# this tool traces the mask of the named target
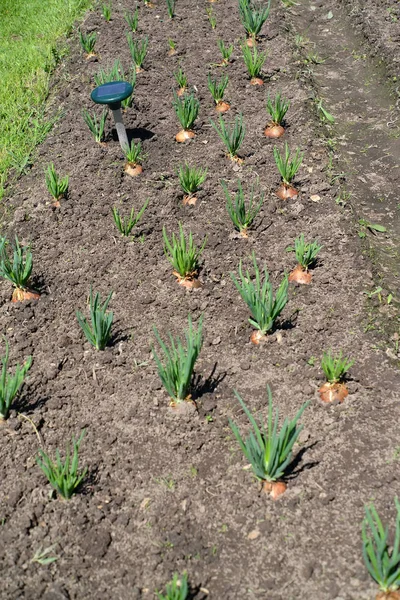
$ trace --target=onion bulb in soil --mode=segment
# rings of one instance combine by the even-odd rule
[[[246,39],[246,45],[251,48],[254,48],[257,44],[256,40],[255,39],[250,37]]]
[[[254,330],[251,335],[250,339],[253,344],[258,345],[262,342],[268,341],[267,340],[267,335],[263,334],[260,330]]]
[[[293,282],[301,284],[310,284],[312,279],[312,274],[307,270],[305,270],[300,264],[298,265],[297,265],[295,269],[290,273],[288,278],[289,282]]]
[[[132,177],[135,177],[139,175],[143,172],[143,169],[141,165],[134,163],[127,163],[124,168],[125,173]]]
[[[170,48],[167,55],[170,56],[174,56],[177,52],[175,48]]]
[[[18,302],[22,302],[30,300],[37,300],[41,297],[39,293],[32,290],[27,289],[15,288],[15,289],[12,295],[12,302],[14,303]]]
[[[186,195],[188,196],[184,196],[183,200],[183,204],[184,206],[189,205],[195,205],[197,201],[197,197],[190,195]]]
[[[188,416],[197,412],[197,407],[196,402],[192,400],[190,394],[185,400],[178,402],[172,400],[169,405],[169,410],[175,414],[182,415],[186,415]]]
[[[187,130],[183,129],[184,130],[179,131],[177,135],[175,136],[175,140],[180,143],[183,143],[190,139],[192,139],[195,137],[195,133],[191,130]]]
[[[254,86],[258,85],[259,86],[263,85],[264,83],[262,79],[257,77],[252,77],[250,81],[250,84]]]
[[[284,200],[293,198],[297,196],[298,195],[298,191],[293,187],[289,185],[282,184],[276,191],[276,195],[281,199]]]
[[[331,403],[337,401],[341,403],[348,395],[348,389],[346,385],[342,383],[331,383],[327,382],[322,386],[318,389],[320,396],[321,400],[326,403]]]
[[[229,109],[230,111],[230,104],[227,102],[223,101],[219,101],[216,105],[216,111],[220,113],[227,112]]]
[[[287,484],[282,481],[265,481],[263,484],[263,492],[269,494],[273,500],[277,499],[285,492],[287,488]]]
[[[400,591],[390,591],[386,592],[379,592],[376,596],[376,600],[400,600]]]
[[[180,97],[184,95],[186,91],[186,87],[182,87],[178,89],[177,96]]]
[[[264,135],[269,138],[276,139],[282,137],[285,132],[285,130],[281,125],[273,123],[269,123],[264,131]]]
[[[176,278],[177,278],[178,284],[187,289],[197,289],[201,287],[201,284],[199,280],[193,275],[185,277],[183,277],[178,273],[175,270],[173,273]]]

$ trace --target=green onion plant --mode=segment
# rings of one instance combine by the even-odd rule
[[[284,185],[289,186],[293,180],[299,169],[302,163],[303,159],[303,153],[300,152],[299,148],[296,149],[295,154],[291,159],[291,153],[289,147],[287,143],[285,143],[285,153],[283,157],[278,148],[274,147],[273,151],[276,164]]]
[[[285,275],[274,296],[272,285],[269,279],[269,274],[265,266],[264,269],[264,282],[261,281],[261,276],[254,252],[253,251],[252,258],[255,276],[253,281],[248,269],[244,274],[242,268],[242,260],[239,264],[239,281],[233,272],[231,277],[240,295],[250,310],[251,316],[249,320],[250,324],[263,336],[272,329],[276,320],[284,309],[288,300],[288,277]]]
[[[101,6],[102,13],[105,20],[108,22],[111,20],[112,14],[112,4],[110,3],[103,3]]]
[[[205,247],[207,238],[205,238],[200,248],[196,248],[191,231],[187,240],[186,240],[182,225],[183,224],[179,223],[179,237],[173,233],[171,240],[168,238],[165,227],[163,227],[164,253],[172,265],[174,270],[181,279],[188,279],[192,278],[197,274],[199,259]]]
[[[224,97],[225,91],[229,82],[229,78],[227,75],[221,78],[219,82],[216,80],[211,78],[211,74],[208,74],[208,88],[214,100],[217,105],[223,101]]]
[[[0,422],[8,418],[9,412],[12,404],[19,392],[25,380],[26,375],[32,364],[32,356],[28,357],[23,365],[17,364],[13,375],[8,372],[9,356],[9,344],[4,336],[5,346],[5,355],[0,359],[2,366],[0,376]]]
[[[243,237],[247,237],[247,231],[251,226],[259,212],[263,203],[264,195],[265,194],[261,193],[259,201],[255,202],[255,196],[258,195],[259,189],[258,180],[256,184],[252,184],[249,201],[247,203],[245,197],[241,181],[239,178],[237,181],[238,189],[234,197],[234,199],[229,192],[225,181],[221,180],[221,184],[224,191],[227,202],[226,207],[227,211],[236,230],[238,230]]]
[[[168,39],[169,53],[171,55],[175,54],[176,52],[176,42],[172,39]]]
[[[95,112],[91,113],[88,110],[84,109],[82,113],[83,118],[91,133],[95,141],[100,144],[103,142],[104,136],[105,126],[108,113],[108,109],[103,109],[102,113],[99,119],[97,117]]]
[[[200,105],[199,100],[195,97],[193,93],[184,96],[180,98],[175,92],[174,97],[173,106],[175,110],[178,120],[184,130],[191,130],[196,119],[198,115]]]
[[[56,449],[56,458],[54,462],[46,452],[40,449],[36,462],[47,478],[50,484],[57,493],[65,499],[70,499],[85,478],[87,471],[86,467],[82,472],[79,468],[79,448],[85,434],[84,429],[77,440],[72,436],[72,454],[68,443],[66,448],[65,461],[62,460],[58,449]]]
[[[126,217],[122,217],[120,212],[117,207],[113,207],[112,211],[114,222],[117,228],[121,235],[125,237],[129,237],[133,229],[138,223],[147,207],[149,200],[147,199],[142,207],[137,214],[134,207],[131,210],[130,215]]]
[[[173,19],[175,15],[175,0],[166,0],[168,15],[170,19]]]
[[[400,504],[396,496],[395,503],[397,513],[394,538],[393,543],[389,543],[389,528],[384,526],[373,504],[369,506],[365,506],[365,518],[362,524],[362,547],[364,562],[371,576],[379,586],[380,591],[387,595],[388,599],[391,598],[390,592],[394,592],[400,589]]]
[[[137,6],[134,12],[135,13],[127,13],[127,11],[124,15],[125,20],[127,23],[130,29],[135,34],[138,28],[138,17],[139,13],[138,8]]]
[[[16,235],[15,237],[15,244],[12,250],[12,259],[10,259],[7,249],[8,242],[5,237],[0,238],[0,276],[12,283],[15,288],[22,290],[28,290],[29,282],[31,276],[33,264],[32,259],[32,254],[29,247],[21,246]]]
[[[175,79],[180,89],[180,90],[184,90],[187,88],[188,82],[187,76],[186,76],[183,71],[180,67],[179,70],[173,73]]]
[[[290,102],[286,99],[282,97],[278,92],[272,100],[268,94],[266,106],[268,112],[274,125],[282,125],[284,121],[285,116],[290,106]]]
[[[142,70],[143,64],[147,54],[148,46],[149,41],[147,36],[141,40],[133,40],[132,34],[128,32],[127,37],[126,35],[132,59],[136,69],[136,72],[140,72]]]
[[[221,115],[219,117],[219,127],[215,122],[211,120],[211,124],[223,142],[228,152],[228,157],[232,160],[237,160],[237,154],[243,142],[245,135],[245,125],[243,122],[243,115],[241,114],[235,117],[235,121],[229,126],[226,125]]]
[[[113,64],[109,67],[105,69],[102,68],[98,70],[98,72],[93,75],[93,78],[96,86],[99,86],[105,83],[116,81],[123,80],[125,77],[121,63],[119,59],[116,59]]]
[[[205,180],[207,176],[207,169],[199,168],[195,167],[191,167],[186,163],[184,166],[180,165],[179,167],[178,174],[179,182],[183,191],[190,196],[191,195],[198,191],[200,187]]]
[[[128,147],[123,150],[126,159],[129,164],[137,165],[141,165],[143,161],[147,158],[147,154],[144,153],[140,142],[139,140],[136,144],[133,139]]]
[[[212,29],[215,29],[217,24],[216,18],[213,12],[212,6],[208,8],[206,8],[206,13],[210,24]]]
[[[185,332],[185,345],[179,337],[174,338],[169,332],[169,347],[164,343],[155,327],[153,328],[156,339],[161,348],[163,355],[163,363],[156,351],[152,348],[153,357],[156,363],[159,376],[173,403],[179,403],[187,399],[190,389],[194,367],[203,343],[202,332],[203,316],[200,317],[196,331],[193,327],[191,316],[189,314],[188,321],[188,328]]]
[[[55,201],[59,201],[61,198],[66,196],[68,192],[69,179],[68,175],[63,177],[59,176],[56,171],[53,163],[51,163],[45,172],[45,179],[47,188],[50,194],[54,199]]]
[[[298,263],[303,269],[307,271],[310,267],[314,265],[318,254],[323,247],[316,241],[309,243],[305,242],[304,234],[302,232],[299,237],[295,238],[294,247],[290,246],[287,249],[288,252],[295,252],[296,259]]]
[[[244,61],[249,75],[251,79],[255,79],[260,77],[262,70],[264,64],[268,56],[268,51],[259,52],[255,46],[252,48],[248,47],[245,43],[241,45],[241,47]]]
[[[275,482],[283,477],[287,468],[291,462],[293,447],[298,438],[303,426],[298,426],[298,422],[309,402],[305,402],[292,420],[285,418],[282,427],[278,429],[279,414],[278,409],[273,412],[272,394],[269,386],[267,386],[269,405],[267,423],[258,423],[237,391],[234,392],[250,423],[252,429],[246,438],[242,437],[238,427],[230,418],[229,422],[231,429],[237,440],[242,451],[252,468],[254,476],[261,481]]]
[[[180,577],[176,572],[173,576],[173,579],[166,586],[165,591],[165,595],[157,591],[158,600],[187,600],[189,591],[188,584],[188,577],[186,571]]]
[[[343,381],[348,371],[354,363],[355,361],[343,356],[342,352],[341,350],[337,356],[333,355],[331,349],[327,352],[324,352],[321,361],[321,367],[328,383],[333,384],[338,383]]]
[[[222,66],[226,66],[230,61],[230,59],[234,49],[233,45],[227,46],[229,45],[225,45],[224,41],[221,39],[217,40],[218,47],[222,56]]]
[[[113,312],[106,312],[109,303],[114,292],[110,292],[103,305],[101,303],[100,294],[96,293],[94,299],[93,296],[92,288],[90,288],[89,304],[90,312],[90,323],[80,311],[76,311],[76,316],[79,324],[87,340],[98,350],[104,350],[110,339],[111,335],[111,330],[113,319]]]
[[[261,3],[257,6],[250,0],[239,0],[239,10],[241,22],[248,36],[254,43],[269,15],[270,11],[271,0],[268,0],[267,6],[263,7]]]
[[[86,53],[88,57],[94,55],[95,53],[94,51],[97,40],[97,34],[95,31],[85,34],[79,29],[78,31],[79,39],[82,48]]]

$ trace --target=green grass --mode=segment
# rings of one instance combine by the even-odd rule
[[[49,79],[54,68],[66,52],[61,40],[70,32],[74,23],[92,3],[92,0],[70,0],[66,1],[54,0],[32,0],[28,2],[20,0],[2,0],[0,4],[0,79],[2,83],[0,90],[0,200],[4,195],[4,190],[7,177],[20,174],[29,163],[29,158],[37,144],[41,143],[52,126],[45,115],[45,101],[48,95]]]

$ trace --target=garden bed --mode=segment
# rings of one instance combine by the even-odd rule
[[[364,292],[374,287],[370,266],[362,252],[350,211],[339,207],[326,173],[328,156],[308,100],[308,90],[296,77],[298,69],[285,29],[284,10],[274,5],[259,45],[269,50],[264,87],[250,86],[238,43],[244,38],[235,0],[225,0],[211,5],[218,25],[211,29],[203,4],[177,0],[176,18],[171,21],[161,0],[154,10],[140,6],[138,36],[150,36],[145,71],[137,76],[134,107],[123,114],[129,135],[141,140],[148,156],[141,176],[133,179],[123,173],[124,159],[108,117],[105,148],[94,143],[80,115],[82,107],[92,108],[93,73],[119,58],[127,71],[130,64],[123,4],[114,7],[112,20],[107,24],[98,12],[89,15],[82,29],[99,31],[98,61],[86,61],[75,42],[68,63],[60,69],[54,101],[65,113],[40,150],[39,159],[8,201],[15,212],[6,232],[32,244],[34,272],[43,294],[38,302],[10,304],[10,285],[0,282],[1,325],[9,340],[13,362],[32,354],[34,363],[18,410],[36,425],[12,412],[1,436],[0,547],[3,598],[18,599],[152,598],[176,572],[187,569],[194,598],[255,599],[306,598],[356,600],[371,598],[376,588],[362,562],[360,529],[365,503],[373,499],[384,520],[394,520],[393,498],[400,490],[394,462],[398,455],[399,374],[388,358],[379,333],[367,326]],[[301,420],[305,423],[287,493],[275,503],[259,491],[228,425],[229,416],[246,428],[246,419],[232,391],[237,389],[252,410],[266,412],[268,383],[281,415],[294,416],[304,401],[312,400]],[[249,265],[251,252],[268,267],[274,287],[294,265],[294,255],[285,250],[301,232],[324,245],[310,286],[290,286],[290,298],[270,342],[256,347],[249,342],[248,312],[228,273],[236,272],[241,258]],[[204,345],[198,362],[193,393],[199,412],[185,416],[172,415],[150,354],[155,324],[162,336],[183,333],[189,312],[195,321],[204,313]],[[232,107],[225,120],[242,111],[247,128],[241,166],[228,160],[209,118],[217,119],[206,81],[210,64],[220,62],[217,39],[236,44],[232,63],[224,69],[211,67],[213,74],[229,73],[227,97]],[[79,454],[91,472],[81,492],[66,503],[49,496],[49,486],[34,460],[40,444],[52,453],[83,428],[88,430]],[[178,286],[163,251],[162,228],[177,233],[179,221],[198,243],[207,235],[200,276],[203,287],[191,292]],[[247,187],[258,177],[266,199],[248,239],[233,237],[220,178],[233,190],[238,176]],[[96,352],[84,339],[74,312],[85,311],[90,285],[104,296],[113,289],[114,339],[105,352]],[[341,406],[320,404],[317,391],[323,380],[319,364],[322,353],[329,348],[355,358],[349,381],[350,395]],[[201,103],[194,141],[179,145],[173,139],[179,128],[171,102],[176,84],[172,73],[182,66]],[[305,153],[296,182],[300,191],[298,199],[282,202],[273,194],[280,182],[271,150],[275,144],[282,148],[285,140]],[[264,138],[266,94],[279,91],[291,100],[285,137],[275,142]],[[208,176],[195,206],[183,206],[175,168],[186,162],[208,168]],[[134,204],[138,210],[149,197],[149,204],[131,242],[121,238],[113,223],[111,209],[117,205],[126,215]],[[70,196],[54,209],[45,187],[44,170],[50,162],[70,178]],[[30,562],[37,549],[54,545],[58,560],[48,567]],[[176,41],[178,54],[167,58],[168,38]]]

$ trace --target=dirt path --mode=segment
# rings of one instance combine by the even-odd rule
[[[134,107],[123,116],[130,136],[141,140],[148,156],[142,177],[132,179],[123,174],[124,161],[109,118],[104,148],[94,144],[80,118],[81,107],[93,108],[89,98],[95,72],[119,58],[127,71],[130,61],[123,12],[133,7],[122,2],[107,25],[97,12],[88,16],[85,31],[98,30],[100,62],[87,62],[73,42],[70,60],[61,71],[55,103],[64,110],[64,117],[40,150],[40,157],[8,203],[14,219],[4,228],[8,235],[32,242],[35,278],[42,287],[41,301],[13,306],[7,282],[0,282],[0,327],[9,339],[13,362],[33,354],[33,368],[21,402],[17,407],[37,426],[43,446],[52,453],[85,426],[87,433],[81,448],[81,461],[91,472],[83,490],[67,503],[55,499],[34,460],[40,444],[31,423],[13,411],[6,427],[0,429],[0,559],[2,600],[151,600],[176,571],[188,570],[193,598],[216,600],[369,600],[376,590],[362,563],[360,529],[365,503],[372,499],[385,522],[394,522],[393,496],[400,494],[398,472],[399,373],[386,353],[386,340],[368,321],[366,292],[374,288],[373,274],[350,212],[335,203],[337,188],[329,175],[329,154],[310,103],[310,89],[299,76],[299,57],[292,52],[294,40],[280,3],[276,3],[260,41],[260,49],[268,49],[264,87],[250,86],[239,48],[243,35],[235,0],[222,0],[212,5],[218,23],[212,30],[202,3],[177,0],[177,18],[169,22],[163,1],[153,10],[140,6],[138,36],[150,35],[146,71],[138,76]],[[246,430],[248,424],[232,392],[237,388],[252,410],[266,416],[268,383],[281,416],[293,416],[306,400],[312,400],[301,421],[306,425],[296,449],[297,458],[286,494],[275,504],[259,492],[229,427],[230,416]],[[269,343],[255,347],[250,343],[249,315],[230,278],[242,258],[248,266],[252,250],[268,268],[274,288],[295,263],[287,248],[301,232],[324,245],[310,286],[291,286],[289,302]],[[195,321],[204,313],[204,344],[196,369],[193,391],[199,411],[188,418],[172,416],[150,353],[155,324],[162,335],[183,333],[189,312]],[[217,116],[207,88],[208,71],[219,77],[217,39],[236,45],[232,62],[227,68],[232,116],[242,111],[247,128],[242,167],[229,161],[209,121]],[[291,100],[284,141],[304,151],[304,161],[296,181],[298,198],[284,204],[274,195],[279,183],[271,141],[264,138],[266,95],[279,92]],[[178,286],[163,252],[162,227],[176,232],[179,220],[197,243],[208,235],[201,272],[202,288],[191,293]],[[100,354],[83,340],[74,312],[85,309],[90,284],[103,295],[114,290],[111,306],[116,316],[113,344]],[[248,188],[258,175],[266,199],[248,241],[233,236],[219,179],[235,191],[238,176]],[[356,359],[349,376],[350,395],[341,406],[322,406],[316,393],[323,380],[319,365],[322,352],[330,347]],[[174,142],[178,126],[172,107],[173,74],[181,65],[202,104],[194,141],[182,147]],[[195,207],[183,206],[175,169],[184,162],[210,169]],[[70,175],[70,196],[56,211],[50,207],[42,170],[53,160],[59,173]],[[142,206],[147,197],[150,201],[134,240],[121,240],[112,222],[111,209],[115,204],[125,213]],[[36,551],[54,545],[58,560],[47,568],[31,561]],[[169,37],[177,41],[178,55],[166,58]],[[396,319],[395,307],[388,306],[389,315]]]

